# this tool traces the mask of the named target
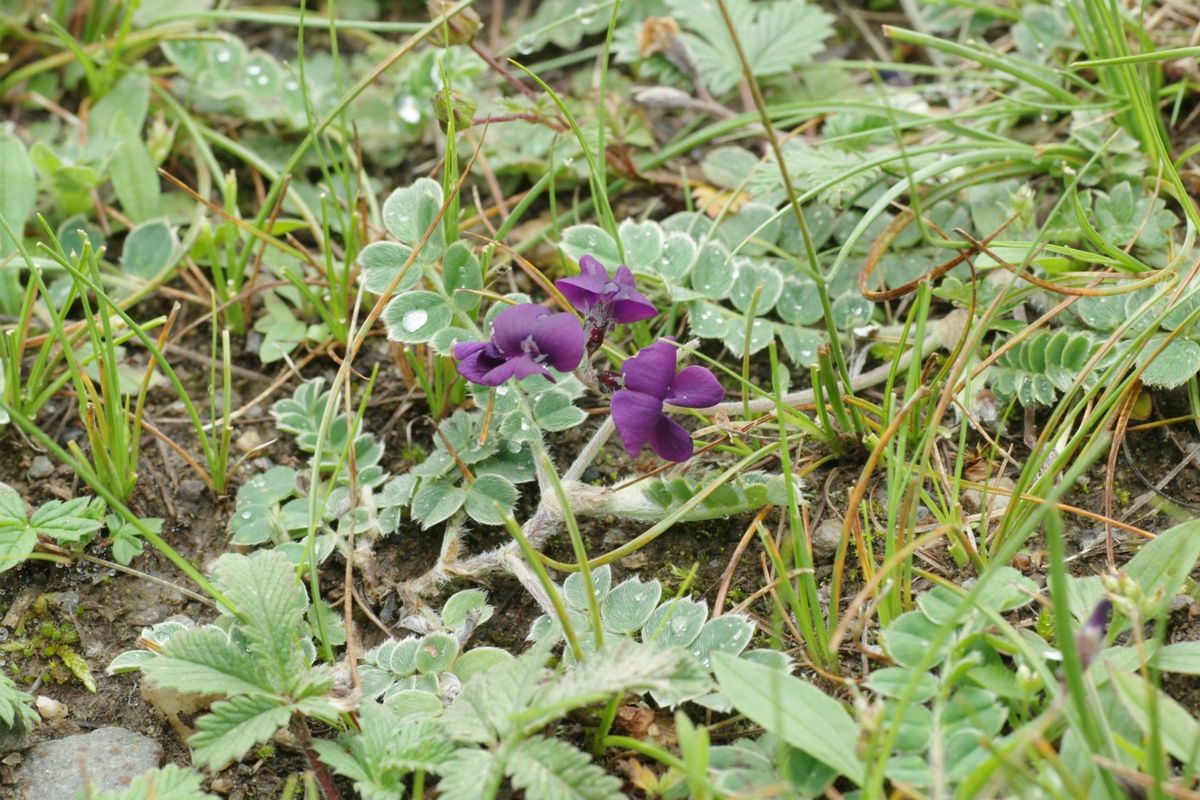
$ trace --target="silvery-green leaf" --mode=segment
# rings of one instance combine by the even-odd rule
[[[359,254],[359,262],[362,267],[362,281],[367,290],[375,294],[382,294],[407,262],[412,252],[410,247],[393,242],[381,241],[366,246]],[[409,268],[396,288],[397,293],[411,289],[419,283],[421,276],[420,266],[414,263]]]
[[[461,342],[473,341],[479,339],[476,335],[467,329],[455,326],[451,326],[440,330],[433,336],[429,343],[437,354],[445,356],[451,356],[455,345]]]
[[[420,291],[410,291],[393,298],[382,315],[388,331],[388,339],[405,343],[423,343],[428,341],[447,326],[453,317],[453,311],[442,297],[432,292]]]
[[[774,326],[771,322],[757,317],[748,322],[743,316],[732,316],[724,337],[725,344],[732,354],[740,358],[744,354],[749,344],[749,353],[752,355],[767,347],[774,337]],[[747,333],[750,335],[747,341]]]
[[[413,182],[410,186],[397,189],[386,199],[382,211],[383,222],[390,234],[402,243],[414,247],[418,244],[438,214],[444,201],[444,194],[441,184],[434,180],[422,177]],[[430,236],[418,259],[421,263],[431,263],[441,256],[446,247],[444,229],[440,223]]]
[[[766,251],[767,245],[774,244],[778,239],[781,229],[780,219],[773,219],[776,214],[774,207],[761,203],[747,203],[741,207],[737,213],[724,219],[717,230],[721,239],[732,251],[742,255],[760,255]]]
[[[764,262],[739,259],[736,279],[730,293],[731,302],[741,312],[748,313],[753,304],[755,316],[762,316],[770,312],[780,298],[783,290],[783,276],[774,266]],[[755,303],[754,297],[761,287],[761,291]]]
[[[610,631],[628,635],[642,627],[656,607],[661,597],[662,585],[656,578],[643,583],[638,576],[634,576],[615,586],[604,600],[601,610],[602,617],[605,625]]]
[[[840,330],[847,330],[860,326],[870,321],[874,307],[871,302],[860,296],[846,294],[838,298],[831,304],[835,323]]]
[[[422,637],[416,651],[415,664],[419,672],[427,675],[439,673],[448,670],[458,654],[458,644],[454,637],[444,633],[433,633]]]
[[[463,683],[478,674],[498,665],[511,662],[514,658],[508,651],[494,647],[476,647],[462,654],[453,665],[452,671]]]
[[[660,256],[653,269],[670,285],[675,284],[683,285],[685,279],[691,270],[697,254],[697,246],[691,237],[683,233],[671,232],[664,239]]]
[[[775,304],[775,310],[785,322],[795,325],[810,325],[824,317],[821,308],[821,295],[817,293],[817,285],[809,276],[794,275],[787,278],[779,297],[779,302]]]
[[[510,512],[517,499],[517,491],[514,485],[506,478],[493,474],[478,475],[468,488],[465,500],[465,509],[471,518],[483,524],[499,525],[504,523],[504,514]],[[495,508],[499,503],[500,509]]]
[[[564,582],[563,592],[568,604],[574,608],[584,611],[588,609],[588,602],[581,572],[572,572]],[[591,576],[596,598],[601,604],[608,595],[611,584],[611,569],[607,564],[592,571]]]
[[[625,264],[633,271],[640,274],[656,272],[663,245],[663,232],[659,224],[654,221],[635,222],[631,219],[626,219],[619,225],[618,234],[621,238],[625,254]],[[607,265],[611,269],[616,265]]]
[[[577,225],[564,229],[562,237],[562,249],[576,262],[585,255],[591,255],[611,271],[620,263],[620,255],[616,243],[606,231],[596,225]]]
[[[125,272],[143,280],[149,280],[174,264],[178,256],[179,241],[172,226],[166,220],[157,219],[141,223],[131,230],[124,241],[121,258],[122,267]]]
[[[709,657],[712,652],[724,652],[736,656],[747,646],[753,634],[754,626],[745,618],[736,614],[727,614],[706,622],[690,648],[692,655],[698,658],[705,667],[709,666]]]
[[[1146,366],[1141,375],[1142,382],[1150,386],[1169,389],[1177,387],[1185,383],[1200,370],[1200,345],[1191,339],[1177,338],[1167,344]],[[1138,358],[1139,363],[1143,363],[1162,345],[1163,337],[1152,337]]]
[[[566,430],[578,426],[586,420],[587,416],[585,412],[572,404],[570,396],[563,392],[556,390],[539,393],[534,401],[533,414],[535,422],[544,430],[549,432]]]
[[[730,262],[729,251],[719,242],[709,242],[701,246],[691,275],[692,288],[709,299],[718,300],[727,296],[732,287],[736,277],[734,268]]]
[[[468,615],[477,612],[475,624],[481,624],[491,617],[494,610],[486,601],[487,597],[486,593],[478,589],[466,589],[456,593],[447,600],[441,611],[442,622],[446,629],[452,631],[457,631],[465,626]]]
[[[812,330],[780,324],[775,326],[775,332],[782,344],[789,358],[796,364],[803,367],[813,366],[818,363],[818,349],[825,341],[823,334]]]
[[[433,525],[448,518],[461,508],[466,498],[466,491],[454,485],[449,480],[439,479],[437,480],[423,480],[412,501],[412,510],[413,518],[421,523],[423,529],[427,529]]]
[[[706,153],[701,163],[701,169],[706,179],[716,186],[726,189],[735,189],[743,186],[749,175],[753,172],[759,161],[759,157],[746,148],[738,146],[722,146],[714,148]]]
[[[692,333],[703,338],[723,339],[729,329],[731,315],[716,304],[705,301],[693,301],[689,306],[689,327]]]
[[[661,644],[688,647],[695,641],[704,625],[707,614],[707,602],[683,598],[677,598],[668,601],[654,611],[643,627],[641,634],[643,641],[656,641]]]

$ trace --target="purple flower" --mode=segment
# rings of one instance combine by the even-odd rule
[[[472,382],[488,386],[498,386],[512,377],[519,379],[535,374],[541,374],[554,381],[546,365],[567,373],[578,367],[584,352],[583,331],[577,319],[570,312],[554,313],[537,304],[527,303],[507,308],[499,313],[493,322],[491,341],[458,343],[453,347],[459,373]]]
[[[588,351],[593,352],[598,348],[604,337],[617,323],[626,324],[650,318],[658,313],[656,307],[638,291],[633,274],[625,264],[618,267],[615,276],[610,277],[606,268],[592,256],[586,255],[579,260],[581,275],[556,281],[556,286],[570,303],[583,314],[588,332]]]
[[[704,408],[720,402],[724,396],[724,391],[713,373],[704,367],[691,365],[676,373],[677,348],[665,341],[660,341],[642,350],[622,365],[625,388],[614,394],[611,405],[614,423],[629,455],[633,458],[647,443],[663,459],[682,462],[692,456],[693,444],[690,433],[664,413],[664,403],[693,408]]]
[[[1097,605],[1087,621],[1077,634],[1076,639],[1076,646],[1083,668],[1087,668],[1099,653],[1107,633],[1112,602],[1107,598],[1103,598]]]

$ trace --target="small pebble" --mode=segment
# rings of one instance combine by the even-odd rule
[[[199,500],[207,490],[207,486],[203,481],[194,478],[191,478],[180,481],[178,491],[179,496],[183,499],[191,501]]]
[[[260,434],[253,429],[249,429],[236,438],[235,445],[239,452],[244,454],[252,452],[260,448],[263,444],[263,440]]]
[[[827,560],[833,557],[841,540],[842,532],[842,522],[835,519],[824,519],[812,532],[812,548],[814,561],[819,562]]]
[[[222,795],[227,795],[232,791],[234,784],[229,778],[223,777],[216,777],[210,783],[210,790]]]
[[[44,695],[38,695],[35,701],[35,705],[38,712],[44,720],[51,722],[66,718],[68,710],[67,705]]]
[[[63,800],[75,797],[84,787],[84,773],[93,791],[121,790],[127,787],[134,777],[158,766],[162,756],[162,745],[148,737],[120,727],[105,727],[87,734],[76,735],[40,743],[31,750],[16,774],[25,800]]]
[[[33,458],[32,463],[27,473],[29,478],[34,479],[42,479],[51,475],[54,470],[54,464],[50,459],[42,455],[38,455]]]

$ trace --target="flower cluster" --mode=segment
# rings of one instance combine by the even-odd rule
[[[538,373],[553,382],[554,377],[549,368],[562,372],[576,371],[586,355],[594,354],[615,326],[650,319],[658,313],[656,307],[638,291],[633,274],[625,264],[618,267],[614,276],[591,255],[580,259],[581,275],[557,280],[556,287],[583,319],[570,312],[555,313],[538,304],[528,303],[507,307],[493,319],[491,340],[459,343],[453,348],[458,370],[467,380],[486,386],[498,386],[512,378],[521,379]],[[619,388],[612,397],[613,421],[627,452],[633,457],[647,444],[663,459],[682,462],[693,454],[691,434],[664,413],[666,404],[700,409],[721,402],[725,392],[716,378],[707,368],[693,365],[677,371],[677,352],[672,340],[661,340],[641,350],[622,365],[621,376],[607,374],[602,382]]]

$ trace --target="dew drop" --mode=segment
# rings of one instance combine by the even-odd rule
[[[289,92],[297,92],[300,88],[300,84],[296,80],[292,79],[288,79],[284,85],[285,90]]]
[[[232,52],[227,48],[222,48],[215,52],[215,57],[218,62],[225,63],[229,62],[232,58]]]
[[[399,117],[405,122],[412,125],[419,123],[421,119],[421,112],[415,97],[411,95],[406,95],[399,101],[397,112]]]
[[[264,74],[257,77],[257,84],[261,86],[267,85],[270,81],[269,77]]]
[[[428,320],[428,313],[423,309],[413,309],[406,312],[403,316],[401,322],[403,329],[409,332],[414,332],[420,329]]]
[[[495,390],[496,395],[501,397],[506,396],[509,392],[508,387],[502,386]]]
[[[247,67],[247,73],[252,76],[257,76],[263,71],[261,66],[257,64],[253,64]]]
[[[536,41],[533,36],[523,36],[517,41],[516,46],[517,51],[523,55],[527,55],[533,52],[536,46]]]
[[[597,7],[593,4],[586,4],[581,6],[576,10],[575,15],[580,23],[586,25],[591,23],[595,18],[597,11]]]

